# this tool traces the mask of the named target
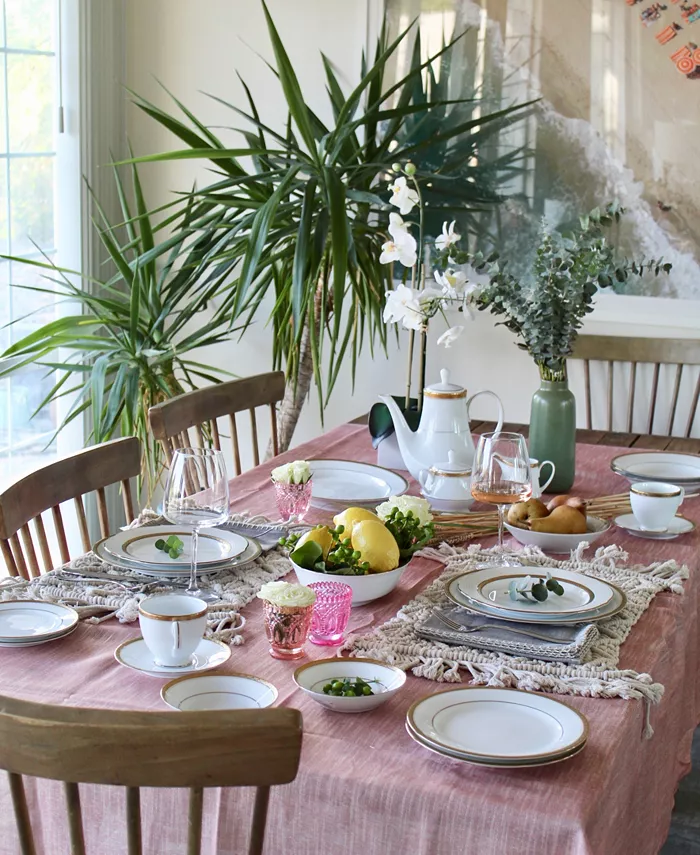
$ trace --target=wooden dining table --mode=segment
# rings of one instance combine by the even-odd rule
[[[642,701],[568,696],[565,700],[588,718],[591,733],[583,753],[563,763],[532,769],[486,769],[434,755],[412,741],[405,729],[406,711],[415,700],[450,687],[409,674],[405,687],[378,710],[346,716],[323,708],[296,688],[291,675],[299,663],[272,660],[264,635],[260,600],[245,607],[245,644],[236,648],[221,673],[246,673],[269,679],[279,690],[278,705],[300,708],[304,721],[304,740],[299,774],[292,784],[272,790],[265,852],[289,855],[356,855],[444,855],[463,853],[483,855],[654,855],[667,835],[677,782],[689,769],[690,742],[700,716],[700,586],[697,578],[698,532],[668,542],[635,538],[613,527],[600,544],[616,543],[628,551],[631,565],[672,558],[691,569],[683,594],[667,592],[657,595],[622,646],[620,667],[647,673],[666,688],[661,702],[651,709],[652,738],[643,737],[645,714]],[[74,634],[53,644],[17,650],[0,650],[1,693],[33,700],[84,707],[164,710],[159,691],[163,681],[125,669],[113,659],[118,644],[138,634],[138,626],[111,621],[98,625],[82,624]],[[274,495],[268,478],[271,467],[293,459],[338,458],[375,463],[376,457],[365,425],[347,423],[231,481],[232,510],[275,517]],[[212,790],[205,796],[204,855],[238,855],[243,852],[252,795],[246,791]],[[123,833],[124,792],[118,788],[84,786],[82,790],[88,852],[115,855],[125,852]],[[175,790],[149,791],[143,797],[144,853],[178,853],[186,825],[186,794]],[[364,632],[388,620],[442,571],[439,562],[415,556],[391,595],[353,610],[348,632]],[[579,444],[575,493],[588,497],[624,492],[627,482],[610,470],[609,460],[624,449],[604,445]],[[27,790],[31,806],[41,802],[40,851],[52,855],[69,851],[61,809],[62,789],[57,782],[33,781]],[[0,800],[0,855],[14,855],[18,851],[7,791],[2,784]],[[334,649],[306,644],[306,661],[335,655]],[[683,515],[700,524],[700,499],[686,500]],[[328,522],[329,513],[312,509],[309,522]]]

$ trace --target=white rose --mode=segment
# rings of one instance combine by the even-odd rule
[[[376,509],[377,515],[383,520],[387,519],[395,507],[405,515],[410,511],[417,518],[421,525],[425,525],[433,520],[433,516],[430,511],[430,504],[426,499],[404,495],[406,496],[393,497],[381,504]]]
[[[271,476],[272,480],[280,483],[293,484],[305,484],[311,477],[311,470],[307,461],[300,460],[281,465],[275,468],[271,472]]]
[[[304,607],[312,605],[315,601],[316,595],[312,589],[303,585],[284,582],[271,582],[263,585],[257,594],[257,597],[267,601],[278,607]]]

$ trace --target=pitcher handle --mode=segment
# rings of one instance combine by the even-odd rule
[[[500,432],[502,430],[504,415],[502,402],[499,396],[494,392],[490,390],[482,390],[472,395],[466,402],[467,414],[469,414],[469,408],[472,401],[480,395],[490,395],[496,399],[498,410],[498,419],[496,428],[496,432]]]
[[[549,465],[551,468],[551,473],[549,477],[544,484],[540,485],[541,492],[545,492],[548,486],[549,486],[555,475],[556,468],[554,463],[549,460],[545,460],[538,465],[540,474],[544,466]]]

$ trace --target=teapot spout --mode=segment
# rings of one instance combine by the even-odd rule
[[[424,467],[416,458],[416,447],[420,441],[418,436],[410,428],[400,408],[391,396],[380,395],[379,400],[387,406],[391,415],[400,451],[407,468],[417,480],[418,472]]]

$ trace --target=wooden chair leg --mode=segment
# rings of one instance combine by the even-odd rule
[[[105,490],[104,488],[100,488],[96,491],[97,497],[97,502],[98,514],[101,536],[104,538],[108,537],[110,532],[110,527],[108,513]]]
[[[240,475],[242,470],[241,467],[239,440],[235,415],[231,413],[230,417],[231,431],[231,437],[233,445],[234,462],[236,475]]]
[[[134,508],[131,490],[130,480],[126,479],[121,482],[121,488],[123,505],[127,524],[130,524],[135,518]]]
[[[14,558],[9,542],[3,539],[4,540],[0,540],[0,546],[9,576],[16,577],[20,574]]]
[[[21,855],[36,855],[36,850],[33,837],[22,777],[18,774],[8,772],[9,784],[17,828],[19,839]]]
[[[142,855],[141,813],[140,794],[140,789],[137,787],[126,787],[126,794],[128,855]]]
[[[190,788],[190,797],[188,819],[188,842],[187,855],[201,855],[201,839],[203,807],[203,788]]]
[[[273,456],[277,456],[279,452],[278,431],[277,424],[276,404],[270,404],[271,424],[271,432]]]
[[[82,545],[85,552],[90,552],[91,546],[87,519],[83,502],[82,497],[76,496],[74,501],[76,512],[81,538]]]
[[[251,832],[251,837],[248,855],[262,855],[270,792],[270,787],[257,787],[256,792]]]
[[[86,855],[84,837],[81,805],[80,801],[79,786],[77,783],[69,782],[64,782],[64,789],[66,800],[71,846],[71,855]]]
[[[61,562],[65,564],[69,562],[70,558],[65,531],[59,504],[51,508],[53,518],[55,531],[57,536],[59,547]]]
[[[42,560],[44,567],[44,571],[48,573],[54,566],[42,517],[40,513],[34,520],[37,538],[42,556]]]
[[[259,445],[255,410],[251,408],[249,411],[250,415],[252,444],[254,460],[254,465],[258,466],[260,462],[259,453]]]

